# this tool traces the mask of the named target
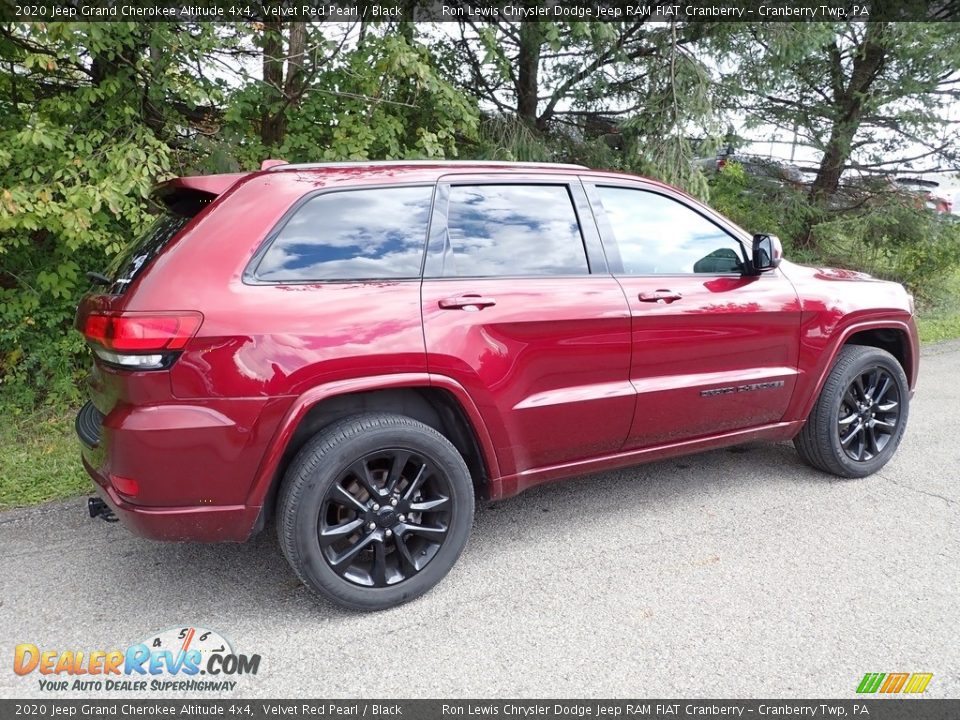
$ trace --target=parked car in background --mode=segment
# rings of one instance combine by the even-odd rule
[[[917,207],[924,207],[940,214],[950,214],[953,209],[952,201],[936,193],[940,186],[940,182],[912,177],[897,177],[893,182],[897,188],[917,197]]]
[[[297,576],[313,590],[347,607],[377,610],[410,600],[429,590],[451,570],[470,534],[476,497],[500,501],[544,482],[752,441],[793,439],[801,458],[819,471],[844,477],[866,477],[889,462],[904,434],[920,361],[912,299],[902,286],[850,271],[805,267],[786,262],[775,236],[749,234],[679,190],[645,178],[569,165],[477,162],[277,164],[257,172],[178,178],[163,184],[155,195],[167,210],[114,263],[78,306],[77,323],[93,354],[87,402],[76,419],[83,461],[106,508],[137,534],[161,540],[244,541],[275,520],[282,550]]]

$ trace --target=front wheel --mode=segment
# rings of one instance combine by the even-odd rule
[[[344,607],[366,610],[384,609],[412,600],[429,590],[449,572],[464,548],[471,529],[474,510],[474,494],[469,472],[460,454],[446,438],[425,424],[401,415],[368,413],[344,419],[321,431],[302,448],[285,474],[278,502],[278,530],[281,547],[292,568],[308,587]]]
[[[909,411],[909,390],[905,373],[896,359],[886,351],[870,346],[849,345],[842,348],[804,427],[793,441],[803,461],[814,467],[841,477],[860,478],[876,472],[886,464],[899,446],[905,429]]]

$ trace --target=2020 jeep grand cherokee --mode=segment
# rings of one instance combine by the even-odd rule
[[[88,402],[76,419],[85,464],[103,499],[134,533],[165,540],[244,541],[275,515],[283,552],[304,584],[344,605],[372,610],[418,597],[448,573],[466,543],[477,495],[497,500],[556,479],[759,439],[793,439],[803,459],[821,470],[850,478],[868,475],[886,464],[902,439],[919,358],[911,298],[901,286],[847,271],[808,268],[781,261],[777,238],[749,235],[692,198],[655,181],[572,166],[483,163],[381,163],[272,166],[249,174],[185,177],[162,184],[156,195],[168,210],[109,270],[109,286],[84,296],[76,319],[94,354]]]

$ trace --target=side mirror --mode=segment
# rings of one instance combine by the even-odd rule
[[[753,236],[751,264],[752,274],[758,274],[778,267],[783,257],[783,251],[781,242],[777,236],[768,234],[758,234]]]

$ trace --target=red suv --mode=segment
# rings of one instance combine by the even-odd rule
[[[162,540],[244,541],[275,517],[283,552],[305,585],[343,605],[368,609],[388,607],[420,596],[449,572],[469,537],[476,496],[498,501],[543,482],[751,441],[793,439],[803,460],[823,471],[846,477],[868,476],[889,461],[904,433],[919,357],[912,299],[901,286],[849,271],[810,268],[782,262],[779,241],[770,235],[752,236],[677,189],[643,178],[566,165],[477,162],[378,162],[275,166],[245,174],[178,178],[159,186],[157,199],[167,210],[115,263],[79,306],[77,321],[94,354],[88,402],[76,419],[84,463],[105,503],[133,533]]]

